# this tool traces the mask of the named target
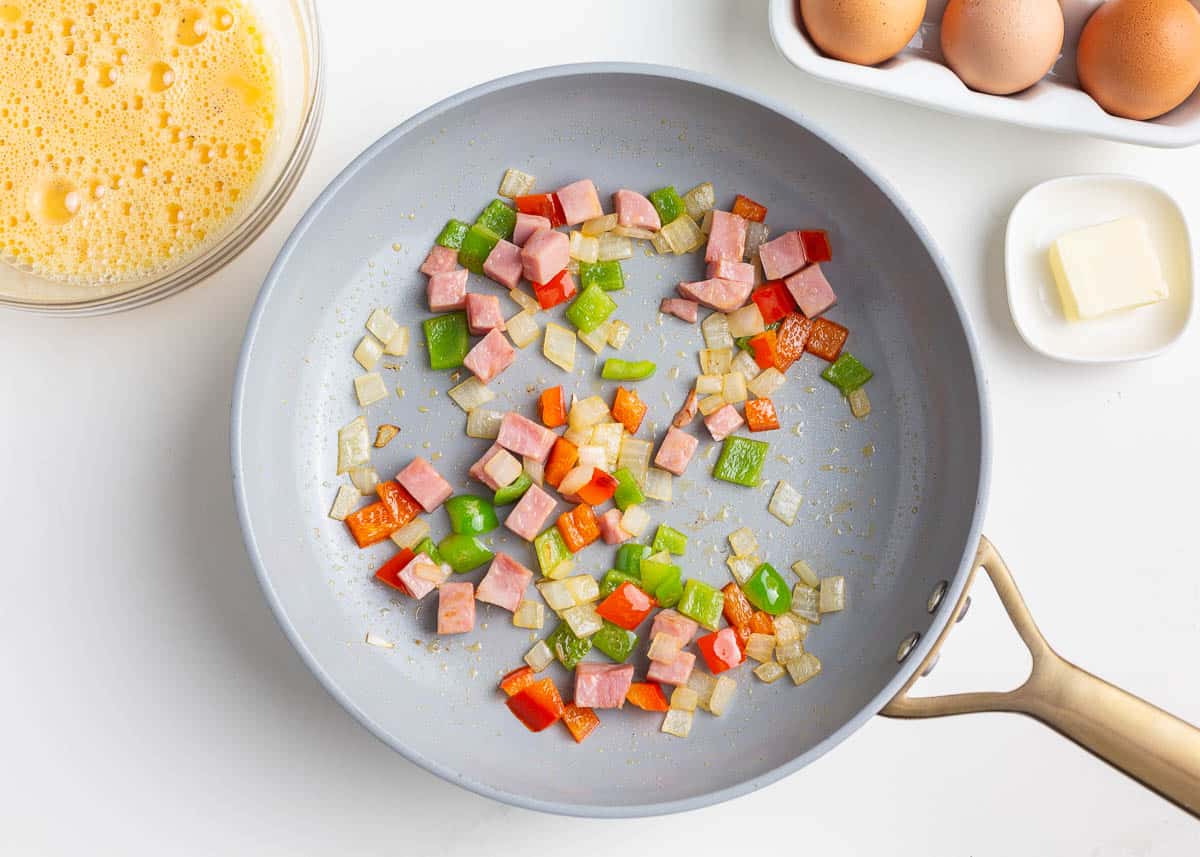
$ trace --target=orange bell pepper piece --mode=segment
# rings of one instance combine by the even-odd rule
[[[507,700],[506,704],[510,710],[530,731],[539,732],[547,728],[563,716],[564,706],[560,695],[552,679],[546,678],[532,683],[515,694]]]
[[[602,470],[593,467],[592,479],[577,491],[578,496],[583,502],[593,506],[601,505],[611,499],[618,485],[617,480]]]
[[[780,371],[785,372],[797,360],[803,356],[812,331],[813,321],[798,313],[791,313],[783,319],[777,331],[776,340],[776,366]]]
[[[750,431],[755,432],[780,429],[780,426],[776,409],[771,399],[763,397],[747,401],[745,405],[745,418]]]
[[[345,522],[360,549],[375,544],[387,538],[399,528],[387,505],[380,501],[361,508],[346,517]]]
[[[769,329],[750,338],[748,343],[752,350],[752,356],[760,369],[766,369],[777,365],[778,361],[777,352],[777,334],[775,329]]]
[[[734,214],[742,217],[749,221],[764,222],[767,215],[768,209],[755,201],[739,193],[735,198],[731,211]]]
[[[641,400],[636,391],[627,390],[619,385],[617,389],[611,411],[613,418],[624,425],[625,429],[631,434],[635,434],[638,430],[649,407]]]
[[[564,706],[562,720],[570,732],[576,743],[581,743],[593,731],[600,725],[600,720],[592,708],[578,707],[572,703]]]
[[[643,710],[661,712],[669,711],[669,704],[659,685],[654,682],[633,682],[626,694],[626,701]]]
[[[380,567],[375,574],[375,578],[381,582],[405,594],[410,595],[406,587],[398,576],[405,566],[415,558],[414,552],[408,548],[404,548]]]
[[[740,587],[735,583],[731,582],[721,589],[724,596],[723,613],[729,625],[736,627],[749,625],[754,609],[752,605]]]
[[[806,344],[807,351],[827,361],[832,362],[838,358],[849,334],[848,329],[841,325],[820,317],[812,320],[812,329]]]
[[[773,635],[775,632],[773,619],[770,614],[763,611],[755,611],[751,617],[749,624],[750,629],[754,633]]]
[[[523,690],[537,680],[536,673],[528,666],[524,666],[509,672],[499,681],[499,687],[507,696],[511,697]]]
[[[557,526],[570,552],[575,553],[600,538],[600,528],[591,506],[581,503],[569,512],[564,513],[557,519]]]
[[[560,437],[554,443],[544,468],[544,481],[556,489],[568,472],[575,466],[579,456],[578,449],[572,442]]]
[[[562,386],[555,386],[542,392],[539,398],[538,406],[540,419],[547,428],[557,428],[567,423],[567,412],[564,392]]]
[[[385,504],[399,528],[412,521],[423,509],[407,490],[397,482],[393,480],[377,483],[376,490],[381,501]]]

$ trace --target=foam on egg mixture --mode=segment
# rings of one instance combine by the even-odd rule
[[[276,71],[259,22],[249,7],[236,0],[209,3],[132,0],[0,0],[0,257],[52,280],[81,283],[111,282],[155,272],[217,235],[250,195],[272,141],[277,107]]]

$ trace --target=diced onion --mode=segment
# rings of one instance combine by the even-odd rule
[[[733,358],[733,349],[728,347],[720,348],[707,348],[699,351],[699,361],[702,373],[707,374],[724,375],[730,371]]]
[[[715,204],[715,191],[712,183],[706,182],[693,187],[682,196],[688,214],[693,220],[700,221],[706,213],[712,210]]]
[[[399,427],[391,424],[381,424],[377,429],[374,445],[375,448],[383,448],[400,433]]]
[[[586,444],[590,441],[591,433],[591,427],[587,426],[571,426],[563,433],[563,439],[568,441],[577,447]]]
[[[540,640],[525,654],[524,659],[527,664],[535,673],[545,670],[554,660],[554,655],[544,640]],[[514,613],[514,624],[516,624],[516,617]],[[524,625],[518,625],[518,627],[529,627]],[[540,608],[542,605],[534,605]]]
[[[524,348],[537,339],[540,329],[533,312],[526,309],[516,314],[506,321],[506,331],[516,346],[520,348]]]
[[[339,487],[328,516],[335,520],[342,521],[355,510],[359,501],[360,493],[354,488],[343,483]]]
[[[568,261],[566,270],[574,276],[579,274],[579,270],[580,260],[573,258],[569,258]]]
[[[509,198],[515,199],[516,197],[529,195],[533,191],[536,184],[535,177],[515,168],[508,168],[505,172],[499,186],[498,195]]]
[[[679,709],[668,709],[661,728],[662,733],[670,734],[677,737],[686,738],[690,732],[694,718],[693,712]]]
[[[628,339],[630,332],[630,326],[621,320],[612,320],[609,326],[609,335],[608,344],[615,349],[620,350]]]
[[[401,328],[385,308],[377,308],[372,311],[365,325],[366,329],[382,343],[388,343]]]
[[[667,564],[671,564],[671,554],[665,549],[664,549],[645,557],[648,561],[656,563]]]
[[[755,533],[747,527],[742,527],[729,534],[728,539],[734,557],[749,556],[756,554],[758,549],[758,543]]]
[[[747,227],[743,261],[751,262],[755,260],[760,246],[768,240],[770,233],[768,226],[764,223],[753,221],[747,221]]]
[[[802,656],[804,652],[802,641],[798,638],[784,643],[777,643],[775,654],[778,661],[784,664],[788,663]]]
[[[522,470],[521,462],[507,450],[500,450],[488,460],[483,469],[486,475],[490,477],[495,483],[503,487],[510,485],[518,478]]]
[[[568,414],[568,422],[570,426],[581,426],[590,428],[607,420],[609,416],[609,408],[604,399],[599,396],[590,396],[572,404]]]
[[[711,209],[705,212],[702,220],[700,226],[701,231],[706,235],[710,235],[713,219],[713,212]]]
[[[603,470],[608,470],[607,454],[604,447],[597,444],[586,444],[578,447],[578,466],[598,467]]]
[[[689,676],[686,686],[697,694],[697,702],[700,707],[707,709],[716,681],[713,676],[701,669],[695,668]]]
[[[753,670],[754,675],[764,682],[771,683],[782,677],[786,671],[780,664],[773,662],[764,662]]]
[[[368,372],[373,370],[383,355],[384,348],[381,342],[368,333],[360,340],[353,353],[354,359]]]
[[[546,577],[552,580],[560,580],[569,576],[575,571],[575,560],[571,557],[567,557],[559,562],[556,566],[547,573]]]
[[[403,326],[398,328],[396,332],[391,338],[387,340],[384,349],[385,355],[398,356],[405,356],[408,352],[410,341],[410,333],[408,327]]]
[[[807,652],[798,659],[788,662],[787,670],[795,685],[801,685],[821,673],[821,663],[815,655]]]
[[[584,222],[580,228],[583,235],[598,237],[614,229],[618,224],[618,216],[614,213],[610,213]]]
[[[558,487],[559,493],[564,497],[572,497],[577,495],[578,491],[591,480],[594,466],[581,464],[574,467],[564,476]]]
[[[355,377],[354,382],[355,393],[361,407],[366,407],[388,397],[388,391],[381,375],[375,371]]]
[[[571,593],[575,604],[587,604],[599,599],[599,586],[595,578],[586,574],[581,574],[563,580],[564,584]]]
[[[720,394],[715,394],[702,399],[697,403],[698,409],[703,416],[707,416],[724,407],[727,403]]]
[[[672,252],[678,255],[688,253],[702,245],[705,239],[703,234],[694,220],[685,213],[681,215],[669,224],[663,226],[660,234],[666,241]]]
[[[573,371],[575,359],[576,343],[576,334],[569,330],[555,323],[548,323],[545,328],[543,347],[544,356],[551,362],[567,372]]]
[[[804,498],[792,486],[783,480],[779,480],[768,506],[768,511],[779,520],[788,526],[793,525]]]
[[[431,528],[425,519],[417,517],[391,535],[391,539],[399,548],[413,548],[424,539],[430,536]]]
[[[716,395],[721,393],[723,384],[721,375],[711,374],[701,374],[697,378],[695,389],[697,395],[701,396]]]
[[[727,403],[736,404],[743,402],[747,399],[747,382],[744,375],[736,371],[725,374],[722,378],[722,387],[721,396]]]
[[[469,412],[467,416],[466,433],[469,437],[487,439],[494,439],[498,436],[500,425],[504,415],[502,413],[484,408],[476,408]]]
[[[753,574],[755,570],[761,563],[761,559],[756,555],[746,556],[730,557],[725,561],[732,575],[739,584],[743,583]]]
[[[605,450],[607,465],[606,469],[610,471],[616,470],[625,427],[621,423],[613,422],[606,422],[596,425],[593,429],[590,443],[602,446]]]
[[[653,233],[651,240],[651,244],[659,255],[666,255],[674,253],[665,235],[661,232]]]
[[[707,707],[710,712],[716,716],[721,716],[728,708],[737,687],[736,682],[723,675],[716,678]]]
[[[553,610],[558,612],[575,606],[575,601],[570,591],[562,580],[551,579],[538,582],[537,587],[547,605]]]
[[[644,482],[642,489],[646,498],[667,502],[672,502],[672,483],[673,475],[668,471],[654,467],[646,469]]]
[[[338,431],[338,455],[337,474],[348,473],[352,468],[362,466],[368,463],[370,459],[370,453],[367,421],[360,415]]]
[[[589,637],[599,631],[603,626],[603,621],[592,604],[588,603],[575,606],[563,611],[561,615],[576,636],[582,638]]]
[[[848,400],[852,415],[859,419],[863,419],[871,413],[871,404],[868,396],[865,387],[861,387],[852,391],[848,396]]]
[[[792,570],[806,586],[816,589],[820,586],[820,581],[814,570],[803,560],[799,560],[792,565]]]
[[[649,647],[647,654],[649,660],[668,664],[673,663],[681,651],[684,643],[682,639],[676,635],[660,632],[654,636]]]
[[[813,624],[820,624],[821,618],[819,610],[819,597],[818,590],[810,587],[801,582],[793,586],[791,611],[807,622]]]
[[[545,606],[537,601],[522,599],[513,615],[513,626],[533,630],[539,630],[543,627],[545,619]]]
[[[769,397],[786,381],[786,376],[775,367],[769,367],[763,370],[749,382],[748,390],[757,397],[762,398]]]
[[[746,656],[761,662],[766,662],[773,659],[775,650],[776,638],[772,635],[757,633],[752,633],[747,641],[744,649]]]
[[[496,394],[473,375],[448,391],[448,397],[467,413],[496,398]]]
[[[600,262],[625,260],[633,257],[633,244],[630,238],[612,234],[606,234],[599,237],[598,254],[597,258]]]
[[[721,349],[732,348],[734,344],[732,337],[729,331],[728,316],[720,312],[713,312],[702,321],[701,327],[706,346],[710,349]]]
[[[576,337],[595,353],[598,354],[607,346],[611,322],[604,322],[589,332],[579,332]]]
[[[364,641],[366,644],[382,648],[392,649],[395,647],[392,642],[371,632],[367,632],[365,636]]]
[[[756,377],[760,373],[760,369],[756,362],[751,355],[746,352],[739,349],[736,355],[731,362],[730,371],[737,372],[744,376],[748,382]]]
[[[650,515],[638,504],[628,506],[622,515],[620,523],[621,528],[633,536],[640,536],[650,524]]]
[[[760,309],[756,303],[752,302],[728,314],[728,322],[730,334],[735,338],[749,336],[754,336],[765,331],[765,324]]]
[[[617,469],[625,468],[629,470],[639,484],[644,489],[644,484],[647,477],[653,446],[650,442],[637,439],[625,434],[621,441],[617,462]]]
[[[648,240],[652,241],[657,233],[655,231],[637,227],[627,227],[619,225],[612,230],[616,236],[639,240]]]
[[[578,231],[571,231],[569,239],[569,257],[582,262],[593,263],[597,261],[599,246],[599,240],[594,237],[589,237]]]
[[[533,483],[540,487],[544,485],[544,462],[528,457],[523,457],[522,462],[524,471],[529,477]]]
[[[845,606],[845,581],[843,576],[833,576],[821,580],[819,590],[818,609],[821,614],[842,611]]]
[[[669,704],[671,710],[692,712],[696,709],[698,701],[698,694],[690,688],[685,686],[677,686],[672,693]]]
[[[353,467],[349,472],[350,479],[361,495],[365,496],[373,494],[377,485],[380,481],[376,470],[372,467]]]
[[[778,646],[784,645],[801,640],[800,627],[799,621],[788,612],[773,618],[773,623],[775,631],[775,641]]]
[[[527,292],[519,288],[513,288],[508,293],[510,298],[524,310],[528,310],[531,313],[537,313],[541,308],[537,300]]]

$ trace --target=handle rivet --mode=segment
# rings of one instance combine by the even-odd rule
[[[931,661],[920,674],[922,678],[929,676],[940,661],[940,654],[936,654]]]
[[[898,663],[902,663],[911,653],[916,646],[921,637],[919,632],[914,631],[902,640],[897,650],[896,659]]]
[[[966,616],[968,611],[972,604],[972,600],[970,596],[967,596],[964,600],[961,608],[955,620],[956,623],[961,622]]]
[[[934,613],[940,605],[948,589],[949,585],[948,581],[944,580],[936,584],[929,597],[927,603],[927,609],[930,614]]]

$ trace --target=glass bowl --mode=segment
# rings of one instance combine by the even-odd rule
[[[50,315],[97,315],[131,309],[155,302],[197,284],[229,263],[267,227],[289,199],[311,155],[323,111],[324,95],[324,73],[319,26],[314,0],[249,0],[268,33],[278,64],[278,104],[276,137],[250,198],[220,232],[166,268],[144,276],[98,286],[72,285],[55,282],[0,262],[0,306]]]

